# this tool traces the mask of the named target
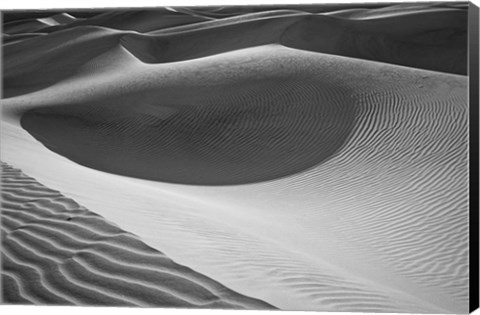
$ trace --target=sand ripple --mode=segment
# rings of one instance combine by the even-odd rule
[[[58,106],[39,108],[29,111],[22,118],[22,126],[49,148],[83,165],[109,172],[141,178],[178,183],[212,185],[239,184],[267,180],[296,173],[326,160],[341,147],[353,127],[354,108],[351,101],[341,87],[330,83],[304,79],[301,74],[286,73],[247,81],[240,79],[217,87],[201,88],[185,86],[190,94],[185,94],[180,90],[159,90],[146,101],[132,99],[132,104],[125,104],[125,98],[118,100],[114,99],[76,106]],[[243,76],[254,76],[258,69],[249,68]],[[85,150],[92,152],[86,156]]]
[[[98,305],[229,308],[272,308],[268,304],[236,293],[186,267],[177,264],[161,253],[147,246],[135,236],[122,230],[82,207],[72,200],[64,197],[58,192],[47,188],[19,171],[2,162],[2,259],[3,265],[2,276],[4,301],[10,303]]]
[[[101,12],[83,17],[58,14],[14,18],[5,23],[4,50],[4,88],[2,136],[2,158],[60,192],[52,190],[5,164],[2,223],[5,299],[14,303],[259,308],[271,307],[266,303],[240,295],[253,296],[283,309],[361,311],[465,313],[469,304],[468,166],[467,37],[466,4],[427,4],[296,7],[165,8],[157,11]],[[77,204],[72,198],[100,215],[95,215]],[[176,264],[169,257],[202,273]],[[102,218],[118,223],[122,230]]]

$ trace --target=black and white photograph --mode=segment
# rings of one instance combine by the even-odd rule
[[[1,175],[1,303],[5,305],[70,306],[430,314],[466,314],[478,307],[478,270],[478,241],[472,241],[478,234],[478,205],[469,198],[478,191],[478,145],[471,147],[473,105],[478,117],[478,6],[470,2],[319,2],[308,4],[243,4],[134,7],[128,7],[18,8],[1,9],[2,83],[0,145]],[[471,154],[475,156],[476,172],[471,172]]]

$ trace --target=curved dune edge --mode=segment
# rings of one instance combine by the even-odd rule
[[[13,21],[8,23],[22,30],[5,37],[7,41],[4,46],[4,97],[11,97],[39,90],[75,74],[87,59],[97,56],[120,44],[144,63],[168,63],[194,59],[244,48],[268,44],[280,44],[293,48],[394,64],[436,71],[466,75],[467,71],[467,12],[464,8],[424,6],[414,8],[407,6],[396,6],[394,15],[387,9],[362,9],[357,18],[354,13],[341,14],[313,13],[307,11],[275,10],[242,14],[221,19],[204,18],[168,9],[154,11],[110,12],[77,21],[41,28],[37,24],[43,21],[64,21],[56,16],[38,21]],[[77,56],[74,61],[64,57],[73,54]]]
[[[213,84],[206,75],[201,80],[210,86],[200,86],[187,83],[174,85],[170,88],[159,88],[144,94],[137,92],[107,99],[67,106],[51,106],[39,107],[26,111],[21,118],[21,125],[49,149],[82,165],[110,173],[151,180],[173,183],[203,185],[237,185],[276,179],[301,172],[329,159],[341,149],[354,127],[355,108],[347,88],[334,76],[325,74],[323,78],[318,78],[309,72],[301,73],[303,59],[289,61],[299,67],[290,66],[279,74],[272,73],[271,63],[256,61],[255,66],[248,65],[248,59],[238,58],[246,63],[240,71],[224,68],[225,83]],[[185,74],[209,71],[207,67],[198,62],[192,69],[186,68]],[[283,62],[286,58],[276,58],[276,62]]]
[[[270,309],[274,307],[262,301],[241,295],[202,275],[186,267],[177,264],[160,252],[144,244],[138,237],[121,229],[62,195],[57,191],[47,188],[22,172],[2,162],[2,282],[3,302],[13,304],[104,305],[115,306],[221,308],[236,309]]]
[[[191,59],[186,58],[175,62],[147,63],[123,45],[121,39],[139,35],[140,41],[153,34],[132,34],[101,27],[78,27],[78,42],[67,41],[73,29],[44,36],[45,42],[32,38],[8,46],[17,49],[39,45],[39,54],[18,55],[8,73],[18,80],[6,89],[17,97],[4,100],[4,119],[10,123],[2,125],[3,158],[46,184],[140,237],[147,245],[160,249],[177,262],[189,266],[243,294],[257,297],[283,309],[365,311],[465,313],[468,304],[468,126],[467,77],[311,52],[271,45]],[[50,108],[87,105],[95,118],[104,108],[111,124],[98,129],[108,135],[118,122],[107,111],[120,112],[126,108],[114,108],[111,99],[125,107],[133,104],[143,114],[169,118],[173,114],[169,108],[154,109],[144,104],[157,105],[164,99],[151,91],[167,91],[174,86],[188,86],[185,97],[200,85],[228,85],[228,70],[238,75],[244,66],[256,68],[255,60],[260,60],[259,71],[270,61],[272,73],[278,73],[291,67],[309,72],[340,88],[333,95],[335,99],[348,95],[353,99],[355,110],[355,128],[339,151],[318,165],[303,172],[271,181],[245,185],[206,187],[147,181],[97,171],[66,159],[44,147],[19,126],[20,116],[28,109],[62,114],[62,110]],[[301,27],[329,20],[309,17],[289,29],[294,34],[312,36]],[[65,54],[80,55],[79,60],[62,58]],[[295,92],[303,91],[290,81],[288,87]],[[163,58],[163,45],[154,53]],[[148,148],[148,141],[139,143],[141,148]],[[68,44],[56,47],[61,38]]]
[[[5,101],[4,118],[8,120],[1,138],[12,149],[4,154],[58,189],[66,190],[92,209],[142,237],[148,244],[166,251],[171,257],[249,296],[256,296],[283,309],[408,312],[463,312],[468,300],[468,224],[466,202],[468,198],[468,163],[466,159],[468,147],[468,108],[465,77],[438,73],[291,49],[275,44],[171,65],[144,65],[123,50],[116,50],[91,64],[103,64],[104,68],[88,67],[76,79],[45,91]],[[19,126],[19,120],[25,109],[54,104],[62,108],[67,94],[72,105],[82,104],[87,93],[105,100],[107,92],[114,95],[128,86],[133,95],[147,95],[144,84],[154,77],[159,85],[166,76],[170,85],[206,82],[200,76],[190,76],[190,70],[216,79],[211,85],[226,83],[225,76],[211,76],[212,65],[237,72],[252,55],[259,64],[286,71],[290,67],[322,77],[331,84],[341,82],[355,101],[356,129],[342,150],[331,159],[305,172],[273,181],[246,185],[217,187],[174,185],[118,176],[83,167],[49,151]],[[40,154],[46,170],[33,167],[27,156]],[[75,179],[75,183],[54,174],[58,168]],[[121,62],[124,71],[119,72],[115,62]],[[149,85],[148,91],[157,91],[156,86]],[[188,253],[183,249],[194,244]],[[347,75],[338,69],[349,69]],[[129,199],[145,201],[132,203]],[[104,82],[103,73],[110,81]]]

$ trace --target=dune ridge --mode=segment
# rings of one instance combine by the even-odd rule
[[[128,75],[115,72],[118,68],[113,61],[107,68],[117,74],[104,83],[100,75],[106,69],[87,66],[79,79],[28,96],[42,101],[23,107],[23,101],[13,99],[4,109],[5,118],[26,117],[29,110],[41,111],[47,105],[51,119],[65,107],[63,91],[70,91],[69,86],[76,86],[75,93],[68,92],[71,101],[80,115],[86,91],[102,100],[109,99],[103,92],[129,91],[121,96],[126,105],[147,95],[147,104],[159,98],[154,93],[170,91],[164,95],[180,96],[171,92],[175,86],[189,87],[192,91],[199,86],[226,86],[241,79],[241,74],[252,77],[250,68],[262,73],[267,69],[322,86],[325,99],[339,99],[339,94],[346,96],[354,108],[354,127],[338,151],[328,159],[310,169],[271,181],[242,185],[206,187],[125,180],[105,174],[105,185],[78,197],[92,209],[108,214],[112,220],[119,220],[115,211],[104,210],[112,203],[118,209],[128,206],[113,201],[99,202],[85,196],[98,196],[97,189],[109,201],[116,195],[109,192],[110,180],[120,181],[115,189],[132,198],[140,194],[147,202],[164,205],[152,214],[147,207],[132,203],[137,210],[135,216],[124,212],[121,223],[154,247],[166,249],[179,260],[245,294],[249,293],[279,307],[288,309],[337,310],[449,312],[462,309],[468,297],[466,242],[465,180],[468,133],[464,122],[467,117],[466,77],[297,50],[276,45],[268,45],[169,65],[143,64],[123,48],[103,57],[109,61],[116,58]],[[83,120],[98,117],[103,105],[111,114],[122,109],[120,101],[114,107],[102,102],[82,113]],[[172,112],[160,106],[144,106],[136,102],[139,112],[165,118],[173,117]],[[434,211],[437,205],[430,200],[442,200],[446,195],[452,202],[445,205],[445,211]],[[428,257],[421,254],[432,244],[441,244]],[[181,248],[193,242],[197,250],[186,253]],[[114,124],[107,124],[102,127],[106,135],[116,128]],[[424,222],[425,233],[419,233],[414,222]],[[70,186],[66,181],[49,180],[63,188]],[[253,247],[260,254],[253,258],[245,258]],[[250,277],[253,273],[262,284],[252,285]],[[76,178],[84,177],[85,168],[76,171]],[[304,95],[316,95],[318,89],[309,89]],[[449,190],[450,178],[455,178],[456,186]],[[52,168],[67,162],[55,159]],[[451,260],[451,253],[457,253],[459,258]],[[429,187],[430,193],[425,194],[422,187]],[[192,71],[206,77],[191,76]],[[157,79],[155,84],[148,83],[152,77]],[[74,184],[69,193],[76,195]],[[96,59],[93,64],[103,63],[102,59]],[[85,184],[92,185],[86,174]],[[268,282],[269,290],[260,289]],[[49,177],[29,167],[40,176]],[[403,267],[414,264],[418,269]],[[138,219],[137,213],[149,220]],[[31,116],[32,124],[39,117]],[[388,215],[397,218],[390,222]],[[216,69],[230,69],[220,73]],[[348,292],[343,300],[341,292]],[[430,218],[436,224],[427,224]]]
[[[466,10],[459,8],[421,8],[414,12],[410,6],[396,6],[396,12],[408,12],[403,14],[383,14],[373,20],[343,17],[321,13],[297,12],[288,13],[281,11],[277,17],[274,12],[249,13],[243,16],[212,20],[191,17],[195,20],[179,22],[177,18],[190,18],[186,14],[165,9],[161,11],[120,12],[104,13],[85,20],[63,24],[64,28],[48,34],[32,37],[15,32],[14,42],[11,38],[4,47],[4,56],[9,62],[5,63],[4,76],[4,97],[10,97],[38,90],[66,78],[53,73],[51,69],[62,69],[63,73],[73,74],[85,60],[81,55],[72,63],[60,57],[70,53],[59,49],[52,52],[51,46],[70,38],[98,37],[94,33],[102,34],[107,31],[116,34],[105,42],[79,40],[75,42],[69,42],[69,47],[76,51],[83,51],[84,56],[92,56],[88,51],[99,52],[108,49],[107,45],[115,45],[119,42],[142,61],[149,63],[164,63],[187,60],[254,46],[277,43],[294,48],[390,63],[431,70],[466,75],[467,63],[467,35]],[[23,89],[17,91],[18,80],[27,79]],[[34,49],[35,55],[21,53]],[[44,84],[39,84],[39,77],[43,79]],[[372,16],[380,14],[373,10]]]
[[[468,311],[468,77],[464,75],[466,18],[465,3],[361,7],[292,7],[168,8],[155,12],[105,12],[71,23],[48,26],[48,33],[17,33],[5,42],[5,96],[2,105],[2,159],[40,181],[138,237],[142,245],[133,242],[130,251],[140,255],[145,247],[165,253],[169,258],[245,296],[251,296],[282,309],[293,310],[440,313],[463,313]],[[16,274],[6,275],[12,300],[89,302],[96,278],[106,279],[118,288],[104,299],[113,306],[129,282],[148,293],[162,291],[167,303],[201,305],[212,296],[198,292],[192,296],[177,286],[183,279],[160,288],[122,272],[125,265],[150,280],[151,265],[120,264],[114,259],[119,246],[89,241],[81,227],[70,230],[37,214],[22,212],[5,220],[10,226],[37,219],[9,251],[13,268],[28,268],[21,259],[39,252],[45,257],[37,267],[38,274],[59,262],[72,246],[116,247],[102,255],[94,250],[83,251],[61,270],[66,277],[44,282],[48,288],[37,297],[25,288]],[[25,193],[21,185],[5,192],[8,199]],[[56,207],[52,202],[34,203],[41,211]],[[111,235],[103,230],[89,236],[103,238]],[[139,304],[143,295],[133,294],[129,301]],[[62,287],[71,287],[72,296],[63,294]],[[129,237],[115,236],[117,245]],[[44,15],[31,17],[56,22]],[[238,302],[222,299],[216,305]],[[89,273],[88,282],[82,282],[82,275]],[[57,235],[61,239],[44,245]]]
[[[336,190],[334,200],[342,200],[343,206],[335,207],[338,218],[331,224],[332,233],[362,247],[366,244],[398,273],[435,292],[446,292],[458,303],[468,303],[468,264],[467,254],[469,245],[467,224],[468,218],[468,103],[464,92],[465,84],[462,80],[442,80],[440,85],[432,85],[431,77],[423,76],[416,86],[408,83],[408,75],[403,74],[402,80],[392,84],[386,84],[373,93],[359,93],[360,106],[357,111],[356,121],[357,127],[340,154],[316,169],[280,182],[261,185],[267,187],[265,193],[287,193],[295,197],[295,204],[303,205],[309,215],[315,216],[315,206],[307,201],[316,199],[312,194]],[[425,93],[418,93],[417,87],[429,90]],[[356,168],[346,167],[356,161]],[[360,211],[355,205],[363,204]],[[385,76],[396,74],[386,72]],[[352,191],[358,192],[350,197]],[[409,78],[414,82],[419,79]],[[375,161],[373,165],[367,161]]]
[[[58,26],[44,29],[45,32],[56,32],[65,29],[84,26],[92,26],[105,27],[120,30],[127,30],[139,32],[147,32],[159,29],[172,27],[187,24],[193,24],[205,21],[211,19],[202,17],[194,16],[173,11],[167,8],[157,9],[159,8],[150,10],[130,11],[120,10],[122,11],[113,11],[102,13],[88,19],[82,19],[73,23],[68,24],[64,23]]]
[[[186,267],[177,264],[160,252],[146,245],[133,234],[125,232],[96,214],[92,213],[72,200],[63,196],[59,192],[47,188],[18,170],[2,162],[2,290],[4,303],[21,303],[75,305],[101,305],[182,307],[211,308],[247,308],[264,309],[273,307],[259,300],[246,297],[232,291],[218,283]]]
[[[318,164],[334,155],[348,137],[353,127],[354,109],[350,99],[342,96],[349,93],[335,82],[328,83],[328,79],[318,81],[289,72],[281,75],[259,75],[255,80],[248,79],[265,67],[256,61],[257,67],[250,67],[227,84],[205,88],[185,85],[189,92],[188,96],[176,87],[149,93],[148,99],[142,102],[143,97],[137,93],[117,99],[73,106],[55,106],[32,109],[23,114],[21,121],[23,127],[50,149],[83,165],[113,173],[147,179],[186,184],[214,185],[237,184],[267,180],[296,173]],[[133,114],[130,107],[119,105],[129,101],[138,103]],[[110,137],[113,132],[119,135],[117,142]],[[86,149],[93,153],[85,156]],[[156,97],[165,101],[156,102]],[[65,130],[61,135],[58,130]]]

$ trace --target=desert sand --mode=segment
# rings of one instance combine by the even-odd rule
[[[241,296],[224,287],[216,282],[172,261],[162,253],[146,245],[136,236],[124,231],[57,192],[47,188],[18,170],[2,163],[2,274],[4,302],[27,304],[31,303],[53,305],[110,305],[151,307],[160,306],[205,308],[272,308],[268,304]]]
[[[89,17],[74,18],[75,14],[46,16],[8,23],[4,45],[4,97],[2,101],[1,160],[18,170],[7,168],[7,179],[23,173],[33,178],[8,188],[36,195],[27,182],[32,181],[42,192],[53,190],[82,209],[85,216],[99,220],[100,228],[86,219],[80,229],[115,229],[127,236],[126,252],[93,259],[88,251],[73,261],[93,264],[90,285],[95,287],[97,275],[116,282],[126,280],[114,273],[130,266],[114,263],[124,256],[138,263],[147,251],[152,265],[129,274],[140,279],[127,280],[155,290],[176,291],[175,300],[148,299],[152,290],[131,298],[137,305],[196,305],[211,307],[277,308],[295,310],[438,313],[462,313],[468,311],[468,135],[466,9],[459,5],[424,5],[316,10],[293,7],[260,10],[189,8],[169,8],[148,12],[108,12]],[[62,265],[64,251],[73,255],[79,246],[95,246],[95,235],[78,234],[82,245],[71,243],[45,247],[47,258],[35,259],[38,275]],[[52,231],[43,206],[17,218],[13,211],[3,214],[5,231],[20,226]],[[58,244],[53,231],[40,236],[34,232],[3,238],[15,242],[5,255],[24,245],[33,256],[45,243]],[[177,278],[160,287],[147,273],[154,265],[196,282],[199,288],[185,291]],[[24,275],[4,273],[12,299],[22,301],[36,289],[18,285]],[[70,303],[84,301],[75,295],[85,289],[71,289]],[[82,269],[63,263],[72,277]],[[96,303],[109,304],[121,290]],[[54,213],[58,218],[68,216],[69,208]],[[49,285],[73,286],[59,281]],[[117,244],[115,239],[107,238],[107,244]]]

